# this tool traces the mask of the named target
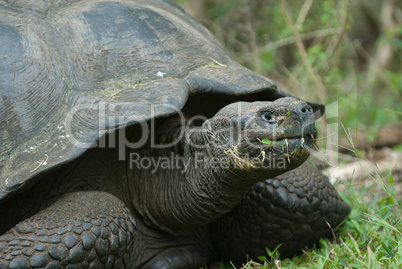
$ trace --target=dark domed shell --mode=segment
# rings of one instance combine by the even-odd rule
[[[213,36],[202,26],[176,5],[165,1],[137,1],[133,0],[111,1],[39,1],[21,0],[0,3],[0,200],[19,188],[31,178],[47,169],[66,162],[81,154],[106,132],[127,124],[152,118],[170,115],[183,107],[190,94],[204,93],[234,95],[248,94],[262,90],[274,99],[287,94],[277,90],[271,81],[242,67],[232,60]]]

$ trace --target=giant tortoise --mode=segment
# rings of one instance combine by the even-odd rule
[[[303,247],[312,245],[321,237],[332,235],[327,222],[334,228],[343,221],[350,210],[324,176],[310,165],[304,164],[315,136],[314,120],[324,106],[303,101],[277,89],[271,81],[246,69],[235,62],[209,32],[175,4],[164,0],[100,0],[48,1],[17,0],[0,2],[0,268],[194,268],[220,260],[244,261],[247,255],[252,258],[264,254],[265,248],[283,244],[278,250],[286,256],[297,254]]]

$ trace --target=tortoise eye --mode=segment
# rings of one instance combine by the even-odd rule
[[[271,112],[269,112],[265,111],[267,112],[262,112],[261,115],[262,119],[267,122],[271,124],[277,123],[276,122],[276,121]]]

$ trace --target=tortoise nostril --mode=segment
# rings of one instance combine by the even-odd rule
[[[307,106],[303,106],[299,111],[303,114],[310,114],[312,113],[312,109],[310,105],[305,105]]]

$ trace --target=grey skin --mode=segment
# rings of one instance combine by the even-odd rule
[[[297,167],[308,158],[315,123],[311,123],[312,109],[306,102],[293,98],[282,98],[273,102],[233,103],[223,108],[213,117],[204,121],[200,126],[177,126],[177,117],[172,117],[156,125],[156,137],[160,137],[159,144],[175,142],[173,146],[165,149],[154,149],[149,144],[138,149],[129,149],[127,161],[118,161],[118,148],[92,149],[76,160],[53,173],[46,175],[41,182],[22,195],[25,199],[13,205],[16,212],[38,212],[31,216],[16,215],[23,220],[0,236],[1,264],[12,268],[17,265],[21,268],[55,266],[79,265],[85,268],[179,268],[198,267],[213,261],[219,251],[211,240],[207,225],[232,209],[245,195],[248,189],[259,181],[276,176]],[[173,153],[189,163],[188,168],[159,169],[155,173],[133,166],[129,157],[133,152],[141,156],[168,157]],[[260,140],[265,138],[278,142],[268,148]],[[138,128],[131,128],[128,133],[133,139],[138,133]],[[283,149],[280,142],[287,138],[288,147]],[[209,167],[214,159],[219,159],[219,165]]]
[[[326,221],[336,228],[345,219],[350,210],[323,175],[307,164],[298,168],[306,159],[314,130],[310,114],[323,114],[323,105],[301,101],[278,89],[273,82],[241,66],[230,57],[216,39],[202,26],[175,4],[162,0],[131,0],[39,1],[20,0],[0,2],[0,268],[125,268],[191,268],[221,260],[231,259],[241,263],[247,255],[253,258],[265,254],[265,248],[282,244],[281,253],[290,256],[317,242],[318,238],[332,236]],[[189,165],[185,168],[176,164],[173,169],[145,169],[135,166],[136,157],[142,160],[169,158]],[[170,145],[163,148],[155,148],[151,142]],[[271,145],[261,143],[262,138],[277,142]],[[181,114],[186,115],[183,125],[180,119]],[[135,144],[143,138],[146,144]]]

